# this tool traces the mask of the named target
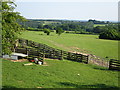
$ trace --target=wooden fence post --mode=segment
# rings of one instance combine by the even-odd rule
[[[111,64],[112,66],[112,60],[114,59],[110,59],[109,63],[109,67],[110,71],[112,68]]]
[[[67,59],[69,60],[71,56],[70,57],[70,52],[68,52],[68,56]]]
[[[81,62],[83,62],[83,55],[81,53]]]
[[[28,48],[26,46],[26,53],[28,56]]]
[[[45,56],[45,45],[43,48],[43,56]]]
[[[78,55],[79,54],[75,53],[75,58],[78,63]]]
[[[63,60],[63,51],[61,49],[60,53],[61,55],[60,56],[60,60]]]
[[[88,62],[87,65],[89,63],[91,59],[91,55],[88,55],[88,59],[87,62]]]

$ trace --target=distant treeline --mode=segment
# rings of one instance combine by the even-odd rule
[[[63,30],[67,32],[65,33],[71,33],[72,30],[72,33],[79,34],[99,34],[99,38],[101,39],[105,39],[120,40],[120,37],[118,33],[119,33],[118,27],[118,23],[114,23],[107,21],[103,21],[91,20],[91,19],[87,21],[81,21],[73,20],[75,21],[69,20],[44,20],[30,19],[32,20],[27,20],[29,21],[22,23],[24,22],[19,23],[22,25],[27,29],[29,30],[42,31],[44,29],[48,29],[52,31],[53,30],[58,30],[58,28]],[[95,25],[97,26],[94,26]]]

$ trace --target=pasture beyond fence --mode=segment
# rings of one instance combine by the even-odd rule
[[[31,59],[35,57],[42,57],[54,59],[58,59],[60,60],[65,59],[74,61],[78,62],[82,62],[87,64],[90,63],[95,64],[101,66],[107,67],[112,70],[120,70],[120,64],[119,60],[113,60],[113,59],[109,61],[106,61],[97,57],[94,55],[90,54],[86,54],[76,53],[64,51],[65,50],[56,49],[52,47],[48,46],[44,44],[39,43],[29,40],[23,39],[19,39],[18,42],[18,47],[15,48],[15,52],[20,53],[22,53],[27,54],[29,59],[31,58]]]

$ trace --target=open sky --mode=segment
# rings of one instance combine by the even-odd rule
[[[93,19],[107,21],[118,21],[118,0],[86,0],[54,0],[16,0],[17,7],[16,7],[15,11],[17,11],[21,13],[21,15],[28,19],[61,19],[78,20],[86,20]]]

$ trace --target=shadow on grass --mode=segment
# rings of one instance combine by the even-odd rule
[[[120,70],[115,69],[111,70],[109,68],[105,67],[93,67],[93,69],[101,70],[110,71],[120,71]]]
[[[106,85],[105,84],[101,84],[89,85],[80,85],[68,82],[60,82],[57,84],[68,87],[71,86],[69,87],[80,88],[109,88],[118,89],[120,87]]]
[[[109,67],[98,66],[96,65],[89,64],[90,67],[94,69],[101,70],[110,71],[120,71],[120,70],[115,70],[117,69],[111,70],[109,68]]]
[[[103,70],[110,71],[109,68],[97,67],[93,67],[93,69]]]
[[[3,89],[11,88],[15,88],[17,87],[11,86],[2,86]]]

